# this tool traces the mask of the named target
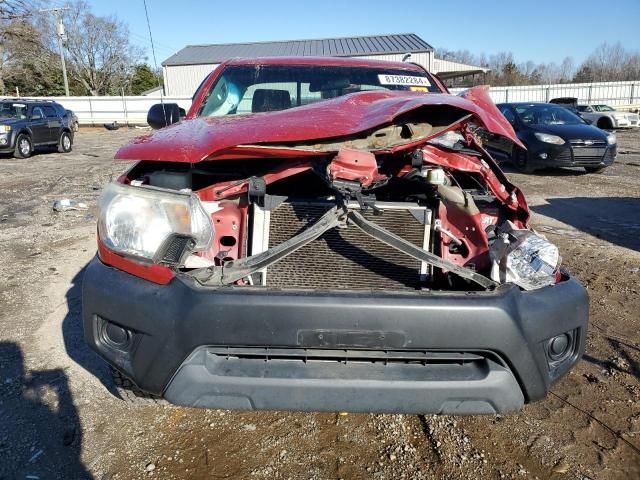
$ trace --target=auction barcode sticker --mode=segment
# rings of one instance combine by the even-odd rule
[[[408,85],[427,86],[427,87],[431,86],[431,85],[427,77],[411,76],[400,75],[386,74],[379,74],[378,77],[381,85]]]

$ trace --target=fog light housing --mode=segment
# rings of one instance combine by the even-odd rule
[[[572,345],[571,338],[568,333],[565,333],[554,337],[549,340],[548,345],[548,353],[551,360],[557,361],[565,357],[570,350]]]
[[[541,159],[546,160],[548,158],[548,154],[546,153],[540,153],[539,156]]]
[[[7,143],[7,138],[5,137],[0,137],[0,144],[2,145],[6,145]]]
[[[98,336],[101,344],[113,350],[116,350],[122,352],[127,352],[131,350],[134,338],[134,332],[128,329],[103,318],[97,315],[98,331]]]

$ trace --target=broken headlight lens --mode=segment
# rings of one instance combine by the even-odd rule
[[[531,290],[555,284],[557,279],[556,274],[560,266],[561,260],[558,248],[544,237],[526,229],[513,229],[507,233],[501,233],[491,246],[491,252],[494,263],[492,274],[493,279],[502,283],[511,282],[526,290]]]
[[[188,237],[192,239],[190,250],[206,250],[210,246],[213,236],[213,226],[199,199],[191,192],[187,193],[140,186],[130,186],[112,182],[104,190],[99,201],[99,212],[98,229],[100,238],[107,248],[119,254],[152,261],[156,261],[169,240],[175,236]]]

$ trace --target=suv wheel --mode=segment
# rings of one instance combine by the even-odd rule
[[[58,151],[61,153],[69,153],[72,149],[72,140],[70,134],[67,132],[63,132],[60,137],[58,144]]]
[[[24,134],[20,134],[17,138],[14,153],[15,158],[26,158],[30,157],[33,152],[33,145],[28,135]]]

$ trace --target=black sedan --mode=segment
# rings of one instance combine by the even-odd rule
[[[513,127],[519,138],[527,148],[527,151],[514,146],[510,157],[513,164],[522,172],[532,172],[537,169],[552,167],[583,167],[588,173],[599,173],[614,162],[616,152],[616,136],[591,125],[567,109],[551,103],[505,103],[496,105]]]

